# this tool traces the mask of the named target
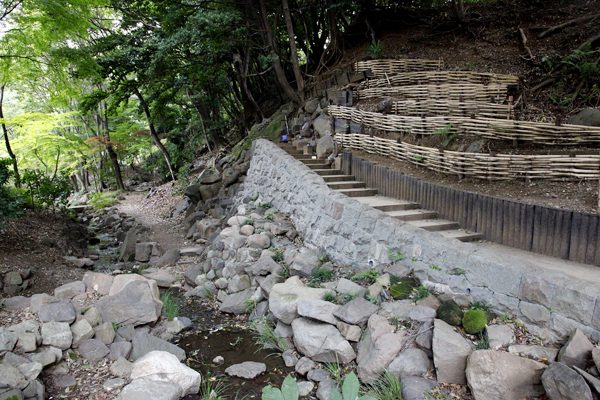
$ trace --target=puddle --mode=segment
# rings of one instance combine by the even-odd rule
[[[227,385],[222,397],[229,399],[255,398],[260,399],[262,394],[262,388],[269,384],[280,386],[284,378],[294,369],[286,367],[279,353],[272,350],[262,350],[254,343],[251,330],[233,327],[209,331],[204,331],[182,338],[178,344],[179,347],[185,349],[187,353],[189,366],[201,373],[203,379],[215,378]],[[267,371],[253,380],[247,380],[229,377],[225,373],[225,369],[232,365],[241,363],[247,361],[261,362],[266,364]],[[224,363],[219,365],[212,363],[213,359],[218,356],[224,357]],[[186,400],[201,399],[199,395],[190,395],[185,397]]]
[[[111,271],[111,264],[115,264],[117,257],[117,250],[120,246],[114,246],[115,240],[113,236],[109,233],[103,233],[95,235],[93,243],[88,246],[88,250],[90,254],[97,254],[100,258],[95,261],[94,271],[98,272],[107,273]]]

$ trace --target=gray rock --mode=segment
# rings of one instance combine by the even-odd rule
[[[48,322],[43,324],[41,331],[42,340],[43,344],[49,346],[53,346],[62,350],[68,349],[71,345],[73,337],[69,324],[65,322]]]
[[[34,320],[26,320],[21,323],[11,326],[7,329],[12,332],[16,333],[18,337],[18,341],[16,346],[16,350],[20,351],[25,353],[34,351],[42,342],[41,336],[39,332],[39,323]]]
[[[271,240],[268,235],[264,234],[265,233],[261,233],[259,234],[254,234],[248,237],[247,239],[247,243],[248,247],[258,249],[268,249],[270,246]]]
[[[94,327],[102,323],[102,317],[99,311],[96,307],[91,307],[83,314],[83,318],[89,322],[90,326]]]
[[[245,379],[253,379],[266,371],[266,365],[263,363],[248,361],[240,364],[236,364],[229,367],[224,372],[231,376],[239,377]]]
[[[307,396],[311,393],[314,388],[314,383],[307,381],[299,381],[298,383],[297,381],[298,387],[299,396]]]
[[[170,382],[179,385],[182,389],[182,395],[195,394],[199,391],[201,379],[200,374],[180,362],[176,356],[167,352],[161,351],[153,351],[140,358],[134,363],[131,375],[131,379],[144,379],[159,382]]]
[[[277,275],[283,271],[283,268],[277,263],[269,256],[264,256],[266,257],[262,257],[248,269],[248,272],[255,276],[259,275],[263,276],[271,274],[275,274]]]
[[[360,326],[352,325],[339,321],[336,324],[336,326],[344,338],[349,341],[357,342],[360,340],[362,333]]]
[[[36,380],[43,368],[42,364],[37,362],[29,362],[16,367],[20,371],[27,381]]]
[[[56,385],[59,387],[64,388],[68,388],[73,387],[77,385],[77,382],[75,377],[71,375],[65,375],[60,377],[60,378],[56,380]]]
[[[89,339],[81,344],[79,347],[79,352],[83,358],[87,359],[90,363],[94,363],[100,360],[109,354],[110,352],[109,348],[103,343],[99,340],[95,339]]]
[[[572,366],[576,366],[580,368],[586,368],[587,362],[591,357],[594,347],[587,337],[578,329],[576,329],[567,342],[560,350],[557,357],[558,361],[563,363],[570,367]]]
[[[125,288],[116,294],[107,296],[100,299],[96,305],[101,315],[104,322],[113,322],[120,325],[126,325],[128,324],[139,325],[156,322],[160,314],[162,303],[158,308],[155,301],[153,291],[147,281],[136,280],[128,283]]]
[[[32,353],[28,355],[29,359],[33,362],[39,362],[44,367],[45,367],[56,362],[57,360],[56,354],[52,351],[47,348],[37,353]]]
[[[404,340],[405,331],[394,333],[395,329],[385,318],[374,313],[368,320],[366,334],[359,344],[357,361],[358,367],[358,376],[363,382],[370,383],[377,379],[381,373],[385,370],[398,354],[402,348]]]
[[[295,276],[310,277],[313,270],[320,265],[320,261],[316,252],[307,248],[302,248],[299,253],[295,258],[293,262],[289,267],[290,275]]]
[[[569,123],[573,125],[593,126],[600,127],[600,110],[593,108],[586,108],[574,116],[570,118]]]
[[[414,376],[408,376],[402,378],[402,400],[430,400],[434,397],[429,394],[437,385],[437,382],[432,380],[420,377]]]
[[[65,322],[71,324],[76,318],[76,314],[72,304],[60,302],[61,303],[51,303],[42,305],[38,314],[38,317],[41,322],[48,322],[52,321],[59,322]]]
[[[489,348],[495,350],[514,341],[515,337],[510,326],[506,325],[490,325],[486,327],[486,335],[488,339],[489,343]]]
[[[293,336],[295,347],[303,354],[318,362],[332,362],[336,361],[345,364],[355,359],[356,355],[349,343],[343,338],[337,329],[331,325],[313,321],[303,318],[298,318],[292,322]]]
[[[155,280],[158,286],[164,288],[170,288],[176,281],[176,277],[172,274],[165,270],[161,269],[156,270],[152,269],[149,269],[142,272],[143,276],[149,279]]]
[[[129,361],[122,357],[120,357],[111,365],[110,370],[112,374],[124,378],[129,379],[133,368],[133,363]]]
[[[252,298],[256,291],[252,289],[248,289],[243,291],[232,294],[226,296],[219,309],[222,312],[236,314],[245,314],[248,310],[248,303]]]
[[[157,261],[155,265],[157,268],[161,268],[166,266],[169,265],[175,264],[180,258],[180,254],[178,249],[173,249],[166,251]]]
[[[19,368],[21,365],[30,363],[31,361],[25,357],[19,355],[11,352],[7,352],[2,361],[3,363],[11,365],[16,368]]]
[[[91,339],[94,335],[94,330],[86,319],[82,319],[75,323],[71,327],[71,331],[73,336],[72,345],[73,348],[77,348],[80,344],[87,340]]]
[[[436,315],[436,310],[430,307],[418,305],[411,308],[408,315],[409,319],[413,321],[422,322],[432,322]]]
[[[80,281],[76,281],[61,286],[56,288],[54,292],[54,296],[59,299],[67,301],[80,294],[85,293],[86,289],[84,282]]]
[[[0,326],[0,356],[7,352],[11,352],[15,347],[18,340],[18,335]]]
[[[23,296],[12,296],[14,297],[5,298],[3,304],[4,308],[10,311],[14,311],[30,307],[31,303],[31,299]]]
[[[376,105],[377,112],[382,113],[388,114],[392,112],[392,108],[394,104],[394,99],[390,97],[387,97],[382,100]]]
[[[24,396],[21,390],[17,389],[9,389],[8,391],[1,393],[0,394],[0,400],[23,400]]]
[[[185,360],[185,351],[175,345],[147,333],[140,332],[136,332],[132,339],[132,350],[130,360],[135,361],[151,351],[159,350],[168,352],[176,356],[181,361]]]
[[[257,277],[256,280],[259,285],[265,294],[266,297],[269,298],[271,291],[272,287],[276,284],[283,283],[285,279],[278,274],[271,274],[264,277]]]
[[[182,390],[180,386],[174,383],[152,381],[144,379],[138,379],[133,381],[123,389],[117,398],[117,400],[146,400],[150,399],[155,400],[179,400],[182,394]]]
[[[349,324],[356,325],[362,325],[366,323],[370,316],[378,311],[378,306],[375,305],[363,298],[357,298],[343,305],[334,315],[341,320]]]
[[[204,273],[203,269],[200,265],[196,264],[192,264],[187,268],[185,273],[184,274],[184,278],[186,283],[194,288],[196,285],[195,281],[198,276]]]
[[[20,389],[24,389],[27,385],[27,381],[19,370],[12,365],[2,363],[4,364],[0,364],[0,388]]]
[[[281,322],[282,321],[277,321],[277,326],[276,324],[275,332],[280,336],[284,338],[289,338],[293,337],[293,331],[291,325],[286,324]]]
[[[512,345],[508,347],[508,352],[518,354],[522,356],[532,358],[536,360],[544,359],[551,362],[556,360],[559,350],[555,348],[539,346],[535,345]]]
[[[535,397],[544,394],[541,379],[547,365],[508,353],[491,350],[479,350],[473,352],[468,358],[466,372],[468,383],[475,398],[480,399],[517,400],[529,397]]]
[[[541,378],[545,392],[551,400],[592,400],[592,393],[584,378],[579,374],[561,362],[552,362],[544,372]]]
[[[330,398],[332,391],[338,391],[338,387],[337,382],[331,379],[327,379],[327,380],[320,382],[317,391],[316,395],[319,400],[327,400]]]
[[[339,310],[340,306],[326,301],[314,299],[303,299],[298,302],[297,307],[298,315],[334,325],[339,321],[333,315]]]
[[[113,281],[114,277],[110,275],[88,271],[84,276],[83,281],[86,286],[86,291],[94,293],[95,292],[101,295],[109,294]]]
[[[218,278],[214,283],[216,288],[219,289],[225,289],[227,288],[228,282],[226,278]]]
[[[345,278],[341,278],[337,285],[336,291],[341,294],[345,294],[357,297],[364,297],[367,290],[363,287]]]
[[[408,316],[412,308],[413,308],[411,300],[400,300],[402,301],[386,302],[381,305],[380,315],[390,318],[396,318],[401,321],[408,320]]]
[[[436,310],[440,307],[441,303],[437,298],[435,295],[431,294],[426,297],[426,298],[418,300],[416,303],[417,306],[423,306],[431,308],[435,310]]]
[[[19,272],[17,271],[11,271],[6,274],[4,278],[4,285],[7,286],[18,286],[22,284],[23,282],[22,278]]]
[[[598,347],[597,347],[592,350],[592,357],[595,364],[598,370],[600,371],[600,348]]]
[[[574,366],[573,369],[583,377],[588,384],[590,388],[591,388],[593,393],[600,394],[600,379],[597,378],[579,368]]]
[[[423,350],[431,357],[433,356],[432,350],[433,328],[433,322],[424,322],[421,326],[417,332],[417,335],[415,339],[416,344]]]
[[[432,346],[433,355],[437,378],[439,382],[446,383],[464,384],[467,382],[465,374],[465,370],[468,356],[472,353],[473,349],[469,343],[447,323],[438,319],[434,319],[434,326]]]
[[[298,359],[293,350],[289,349],[291,350],[286,350],[283,354],[282,352],[282,357],[286,366],[290,368],[295,367],[298,361]]]
[[[307,373],[307,378],[310,380],[316,382],[321,382],[325,380],[329,379],[329,372],[324,369],[318,368],[320,369],[313,369]]]
[[[131,355],[132,345],[129,341],[120,341],[112,343],[109,347],[110,351],[109,358],[113,360],[117,360],[121,358],[127,359]]]
[[[326,135],[317,140],[317,144],[316,149],[317,158],[322,159],[334,154],[335,150],[335,143],[331,135]]]
[[[306,101],[304,105],[304,110],[309,114],[313,114],[317,109],[320,103],[320,101],[318,99],[314,98]]]
[[[103,383],[103,387],[107,392],[111,392],[116,389],[120,388],[126,384],[125,380],[121,378],[115,378],[107,380]]]
[[[106,345],[110,344],[114,341],[116,334],[115,330],[111,322],[107,322],[97,326],[93,328],[94,334],[94,338],[99,340]]]
[[[229,293],[235,293],[250,288],[251,284],[251,281],[248,275],[236,275],[229,279],[228,282],[227,289]]]
[[[139,242],[141,243],[136,243],[135,248],[135,260],[139,262],[145,263],[150,261],[154,257],[160,257],[160,251],[158,247],[157,242]]]
[[[431,361],[423,350],[416,348],[408,348],[401,353],[392,361],[388,367],[388,371],[398,376],[402,376],[423,375],[429,371],[433,366]]]
[[[135,329],[133,325],[131,324],[127,324],[129,325],[125,325],[118,328],[116,333],[124,340],[129,341],[131,341],[135,333]]]
[[[28,386],[23,390],[23,396],[28,399],[34,399],[41,400],[45,399],[45,388],[42,382],[38,379],[29,382]]]
[[[221,220],[217,219],[209,219],[205,218],[205,219],[196,222],[197,230],[201,238],[206,239],[210,238],[217,230],[221,225]]]
[[[31,296],[29,308],[31,313],[37,314],[39,311],[42,305],[59,301],[58,299],[45,293],[40,294],[35,294]]]
[[[315,368],[316,368],[317,364],[309,358],[307,357],[303,357],[298,360],[298,361],[295,366],[295,370],[298,374],[302,375],[306,375],[309,371]]]
[[[300,300],[307,299],[317,299],[322,300],[325,294],[333,292],[325,289],[310,288],[305,286],[297,276],[288,279],[283,283],[273,285],[269,298],[269,308],[276,318],[286,324],[290,324],[298,317],[297,308],[297,304]]]

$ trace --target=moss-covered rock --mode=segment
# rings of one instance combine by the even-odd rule
[[[460,326],[462,322],[464,313],[459,305],[455,301],[451,300],[448,300],[443,302],[437,310],[437,317],[447,323],[454,326]]]
[[[419,287],[420,283],[418,279],[413,277],[406,277],[401,279],[399,283],[395,284],[390,287],[390,293],[395,300],[407,299],[414,289]]]
[[[470,334],[476,334],[482,332],[485,328],[488,322],[487,315],[485,311],[481,310],[470,310],[466,312],[465,311],[462,321],[463,326],[466,332]]]

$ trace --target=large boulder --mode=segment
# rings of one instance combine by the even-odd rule
[[[136,243],[135,250],[135,260],[139,262],[148,262],[154,257],[160,256],[160,251],[157,242],[142,242],[140,243]]]
[[[90,339],[83,342],[79,347],[79,352],[81,356],[90,362],[94,363],[99,361],[110,353],[110,349],[101,341],[97,339]]]
[[[146,400],[150,399],[155,400],[179,400],[182,396],[182,390],[180,386],[174,383],[166,382],[159,382],[143,379],[136,379],[124,388],[116,400]]]
[[[130,357],[131,361],[136,361],[145,355],[153,351],[164,351],[174,355],[181,361],[185,360],[186,356],[184,350],[175,345],[147,333],[141,332],[136,332],[132,339],[132,351]]]
[[[86,291],[86,287],[84,282],[80,281],[76,281],[57,287],[54,292],[54,296],[59,299],[67,301],[71,300],[75,296],[82,294]]]
[[[600,110],[593,108],[586,108],[571,118],[569,122],[570,124],[575,125],[591,126],[600,127]]]
[[[38,314],[38,317],[41,322],[49,322],[51,321],[71,323],[76,320],[76,314],[73,305],[70,303],[51,303],[42,305]]]
[[[465,372],[468,357],[474,350],[464,337],[458,333],[447,323],[439,319],[435,319],[432,345],[432,349],[434,357],[434,363],[436,370],[438,381],[444,383],[464,384],[467,383]]]
[[[593,400],[592,393],[585,380],[582,376],[561,362],[553,362],[543,373],[541,380],[546,393],[551,400]]]
[[[329,135],[331,135],[331,124],[328,117],[323,114],[320,114],[313,122],[313,126],[314,130],[317,134],[318,137],[323,137]]]
[[[402,376],[423,375],[429,371],[432,367],[432,363],[425,352],[423,350],[413,347],[405,350],[397,357],[392,361],[388,367],[389,372],[397,376]]]
[[[263,363],[248,361],[238,364],[232,365],[225,370],[228,375],[237,377],[245,379],[253,379],[266,371],[266,365]]]
[[[53,346],[58,348],[62,350],[65,350],[71,347],[73,337],[72,332],[68,323],[64,322],[47,322],[42,325],[41,331],[42,341],[43,345],[48,346]]]
[[[326,135],[317,140],[316,150],[317,158],[321,159],[326,158],[334,153],[335,149],[335,143],[331,135]]]
[[[315,299],[303,299],[298,302],[297,307],[298,315],[334,325],[336,325],[338,321],[333,314],[340,308],[340,306],[327,301]]]
[[[206,218],[196,222],[196,228],[198,233],[199,233],[201,238],[206,239],[210,238],[221,226],[221,220],[217,219],[210,219]]]
[[[292,322],[293,336],[294,343],[299,352],[305,355],[315,361],[322,362],[338,362],[345,364],[355,359],[356,355],[348,341],[344,339],[338,330],[333,326],[329,324],[314,321],[304,318],[297,318]]]
[[[347,303],[334,313],[336,317],[345,322],[352,325],[362,325],[366,323],[370,317],[378,311],[378,306],[375,305],[363,298],[359,297]]]
[[[399,353],[403,345],[405,333],[404,330],[394,334],[395,327],[388,323],[387,319],[374,313],[368,320],[366,335],[362,341],[358,344],[358,355],[357,359],[358,367],[358,375],[362,381],[367,383],[375,381],[379,376],[389,365]]]
[[[99,300],[96,306],[100,313],[104,322],[113,322],[120,325],[132,324],[136,326],[156,322],[160,316],[163,303],[156,299],[153,289],[148,281],[144,280],[135,280],[128,283],[124,289],[113,295],[106,296]]]
[[[289,266],[290,275],[295,276],[299,275],[306,278],[311,276],[312,271],[320,265],[320,261],[316,252],[307,248],[302,248],[299,253],[295,258],[293,263]]]
[[[200,374],[180,362],[178,358],[172,354],[164,351],[152,351],[137,360],[133,365],[131,376],[132,379],[145,379],[150,381],[175,383],[181,387],[183,396],[190,394],[196,394],[199,390],[201,379]]]
[[[161,268],[168,265],[175,264],[180,258],[180,254],[179,249],[171,249],[167,251],[156,261],[155,267],[156,266],[157,268]]]
[[[312,288],[306,287],[299,277],[295,276],[288,279],[283,283],[276,284],[272,286],[269,296],[269,309],[277,319],[286,324],[290,324],[298,317],[297,304],[300,300],[307,299],[315,299],[322,300],[326,293],[332,293],[332,291],[325,289]]]
[[[576,329],[567,342],[558,353],[558,361],[570,366],[576,366],[580,368],[586,368],[587,362],[591,357],[594,347],[587,337],[578,329]]]
[[[540,396],[545,392],[541,381],[546,365],[536,361],[524,358],[507,353],[491,350],[479,350],[473,352],[468,358],[467,362],[466,375],[469,386],[476,400],[520,400],[524,398]]]
[[[249,289],[235,293],[227,295],[221,304],[219,309],[221,312],[235,314],[243,314],[247,312],[249,308],[248,305],[251,300],[255,294],[255,290]]]

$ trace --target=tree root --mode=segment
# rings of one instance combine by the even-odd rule
[[[564,23],[550,28],[546,30],[539,35],[538,34],[538,39],[541,39],[547,36],[557,32],[561,30],[566,27],[577,24],[589,22],[594,20],[600,17],[600,14],[596,14],[589,16],[583,17],[568,21]]]

